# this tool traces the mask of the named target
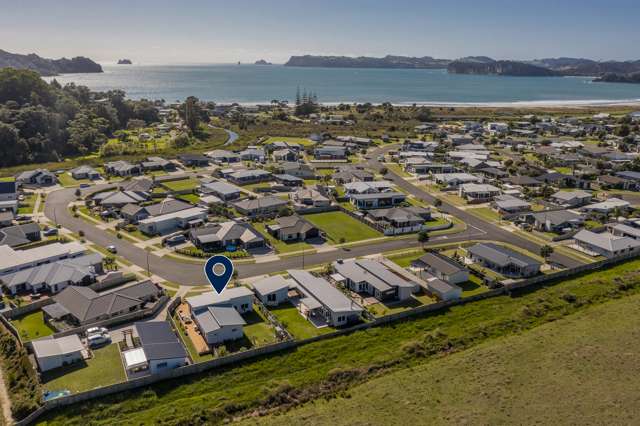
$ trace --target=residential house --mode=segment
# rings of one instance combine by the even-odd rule
[[[281,164],[277,165],[277,169],[280,174],[286,174],[298,177],[304,179],[313,179],[316,177],[315,170],[308,165],[303,163],[291,162],[286,162]]]
[[[291,175],[285,174],[277,174],[273,176],[277,183],[289,187],[299,187],[304,185],[304,180],[300,178]]]
[[[271,157],[274,162],[294,162],[298,161],[298,152],[295,150],[286,148],[284,149],[279,149],[272,152]]]
[[[191,229],[189,233],[189,239],[194,245],[205,252],[213,252],[223,250],[231,251],[239,249],[250,249],[264,247],[265,243],[264,237],[248,223],[228,221],[223,223],[209,224],[203,227]]]
[[[189,203],[168,197],[157,203],[145,206],[141,206],[134,204],[128,204],[123,207],[120,212],[121,217],[130,223],[137,223],[141,220],[151,217],[155,217],[173,213],[188,209],[194,207]]]
[[[366,210],[380,208],[387,208],[396,206],[406,200],[406,195],[403,193],[393,191],[391,192],[372,193],[352,194],[349,195],[350,202],[359,209]]]
[[[529,215],[531,217],[533,228],[539,231],[546,232],[551,232],[561,234],[573,230],[578,229],[584,225],[584,218],[581,214],[568,210],[554,210],[552,211],[548,211],[536,212]]]
[[[582,251],[594,256],[600,255],[608,258],[633,253],[640,251],[640,240],[626,236],[615,235],[609,232],[597,233],[584,229],[574,235],[574,247]]]
[[[207,311],[209,307],[220,306],[228,306],[233,308],[241,314],[253,311],[253,299],[254,293],[246,287],[242,286],[236,287],[228,287],[221,294],[213,291],[203,293],[195,296],[187,297],[185,301],[189,307],[192,314],[196,314]]]
[[[275,223],[273,224],[266,225],[266,228],[269,233],[280,240],[285,241],[304,241],[308,239],[319,237],[319,229],[313,225],[301,216],[295,215],[282,217],[277,218]]]
[[[343,278],[348,288],[352,291],[371,295],[380,301],[393,300],[398,300],[400,301],[409,299],[418,286],[416,283],[410,281],[388,269],[389,268],[379,261],[368,259],[356,259],[344,261],[340,260],[332,263],[333,269],[340,275],[339,280]]]
[[[134,326],[141,346],[122,352],[125,368],[129,372],[136,372],[142,370],[148,371],[152,374],[156,374],[184,366],[189,364],[189,358],[187,353],[179,338],[172,328],[170,323],[166,321],[148,321],[144,322],[136,322]]]
[[[450,284],[459,284],[469,280],[469,273],[468,269],[458,262],[448,257],[436,252],[428,252],[412,263],[412,267],[419,270],[419,277],[424,278],[435,277]]]
[[[460,185],[464,184],[473,183],[482,183],[482,178],[471,174],[465,173],[437,173],[433,175],[435,182],[445,187],[445,189],[458,189]]]
[[[25,224],[20,224],[12,226],[8,226],[0,229],[0,245],[6,245],[13,248],[33,242],[41,240],[41,233],[40,226],[36,223],[30,222]]]
[[[331,205],[331,200],[317,190],[312,188],[303,188],[289,194],[289,197],[295,204],[313,207],[326,207]]]
[[[36,186],[48,186],[53,185],[57,183],[57,177],[52,173],[45,169],[34,169],[36,170],[25,171],[21,173],[16,176],[15,180],[19,185]]]
[[[233,183],[240,185],[244,185],[267,181],[272,179],[272,175],[270,172],[263,170],[242,170],[231,173],[227,176],[227,180]]]
[[[378,226],[384,228],[384,235],[396,235],[408,233],[418,232],[423,229],[425,221],[431,219],[431,209],[417,206],[412,207],[398,207],[386,209],[369,210],[366,217]]]
[[[304,317],[314,322],[320,321],[332,326],[337,327],[345,325],[358,320],[363,310],[363,308],[346,296],[339,290],[332,286],[329,282],[322,278],[316,277],[309,272],[304,270],[287,270],[288,273],[295,285],[295,289],[302,295],[298,301],[298,308]]]
[[[217,149],[206,153],[206,156],[210,158],[212,163],[218,164],[229,163],[233,163],[237,162],[241,160],[241,156],[239,154],[226,150]],[[264,158],[264,151],[263,156]]]
[[[10,182],[0,182],[0,212],[10,211],[15,214],[18,212],[19,205],[17,191],[17,183],[14,181]]]
[[[196,154],[182,154],[177,157],[182,163],[186,167],[206,167],[210,164],[211,160],[210,158],[204,155]]]
[[[349,195],[352,194],[369,194],[385,192],[392,192],[394,188],[394,184],[389,181],[372,181],[368,182],[360,181],[344,183],[345,194]]]
[[[59,260],[24,269],[2,276],[0,281],[9,293],[13,295],[24,292],[40,293],[45,292],[52,294],[58,293],[70,285],[88,285],[96,281],[97,277],[103,273],[102,256],[96,252],[69,259]]]
[[[427,289],[431,294],[436,296],[440,300],[445,301],[459,299],[462,295],[462,288],[454,284],[452,284],[435,277],[429,277],[425,279],[427,285]]]
[[[634,191],[639,189],[639,181],[630,179],[624,177],[611,175],[600,175],[596,178],[600,188],[607,190],[613,189],[626,190],[630,190]]]
[[[458,195],[462,198],[466,199],[468,203],[483,203],[492,201],[496,196],[500,195],[501,191],[499,188],[489,184],[466,183],[459,186],[459,191]]]
[[[98,293],[88,287],[69,286],[53,297],[55,303],[44,307],[43,309],[45,320],[54,319],[58,320],[63,319],[77,326],[90,324],[95,322],[109,319],[127,314],[144,308],[147,303],[154,301],[162,295],[162,290],[150,281],[146,281],[108,292]]]
[[[524,200],[508,194],[505,194],[494,197],[492,205],[500,214],[505,215],[511,215],[524,212],[531,210],[531,204]]]
[[[87,165],[83,165],[78,167],[71,170],[70,173],[73,179],[80,180],[86,179],[91,180],[97,180],[101,178],[100,173],[92,167]]]
[[[212,194],[225,201],[233,200],[239,198],[241,193],[241,189],[234,185],[225,182],[219,181],[208,183],[200,185],[199,192],[202,194],[208,195]]]
[[[295,286],[294,282],[290,279],[286,279],[281,275],[276,275],[261,279],[251,285],[252,286],[256,295],[265,306],[277,306],[280,304],[289,300],[288,292],[290,288]]]
[[[355,168],[342,168],[337,172],[331,175],[332,179],[339,184],[345,184],[351,182],[370,182],[374,180],[374,175],[369,172]]]
[[[95,204],[108,209],[120,209],[128,204],[137,204],[148,200],[150,197],[149,193],[134,191],[121,191],[109,191],[96,193],[92,198]]]
[[[164,235],[175,231],[179,229],[187,229],[201,225],[207,221],[208,213],[208,209],[200,207],[192,207],[166,214],[161,214],[157,216],[151,216],[139,221],[138,226],[139,230],[148,235]]]
[[[550,196],[550,200],[556,204],[566,208],[574,208],[582,206],[587,204],[591,202],[592,197],[591,193],[579,190],[574,191],[559,191]]]
[[[81,244],[76,242],[72,242],[64,244],[58,242],[25,250],[16,250],[6,245],[0,245],[0,280],[4,275],[11,274],[26,269],[63,259],[69,259],[81,256],[86,252],[86,248]]]
[[[135,165],[123,160],[108,162],[104,164],[104,168],[105,172],[109,175],[113,175],[122,177],[133,176],[138,175],[142,173],[142,169],[139,165]]]
[[[531,257],[500,245],[492,243],[478,243],[471,247],[467,251],[470,260],[501,274],[510,277],[528,277],[536,275],[540,272],[541,262]]]
[[[581,208],[582,211],[589,212],[604,214],[614,213],[617,210],[623,211],[632,209],[631,204],[627,201],[619,199],[614,197],[615,198],[610,198],[602,202],[587,205]]]
[[[265,149],[253,147],[249,147],[238,154],[242,161],[251,161],[264,163],[266,159]]]
[[[157,156],[152,156],[141,162],[140,166],[144,172],[155,171],[163,170],[168,172],[171,171],[175,171],[177,168],[176,164],[173,162]]]
[[[217,345],[229,341],[241,339],[244,335],[243,326],[247,324],[237,310],[230,306],[210,306],[205,310],[193,314],[193,318],[198,327],[200,333],[209,345]]]
[[[31,341],[30,344],[40,372],[44,372],[82,361],[85,348],[77,334],[72,334],[65,336],[56,338],[49,336],[39,339]]]
[[[252,199],[247,199],[236,202],[233,204],[237,211],[244,215],[251,217],[262,216],[272,216],[278,213],[280,209],[287,207],[288,203],[287,201],[275,196],[265,196]]]
[[[345,160],[347,157],[347,152],[346,148],[337,146],[329,146],[325,145],[314,148],[314,155],[315,159],[320,160]]]
[[[590,182],[577,177],[556,172],[552,172],[550,173],[546,173],[536,177],[536,179],[546,184],[555,186],[559,188],[569,188],[590,189]]]

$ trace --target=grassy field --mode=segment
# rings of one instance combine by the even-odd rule
[[[74,393],[125,381],[126,377],[119,350],[117,344],[112,344],[93,351],[93,357],[85,362],[71,365],[50,371],[43,375],[43,387],[48,390],[69,390]]]
[[[55,411],[42,418],[50,424],[80,425],[124,423],[129,424],[155,424],[160,421],[170,424],[219,424],[232,417],[243,413],[282,409],[321,397],[331,398],[352,386],[382,375],[419,367],[443,355],[462,351],[494,339],[517,334],[609,301],[640,294],[640,259],[607,269],[569,279],[551,286],[519,292],[462,305],[387,326],[358,332],[303,346],[296,349],[261,358],[226,369],[217,370],[195,377],[163,382],[140,390],[116,394]],[[585,332],[590,344],[597,344],[590,336],[599,328],[608,332],[606,327],[591,327]],[[604,363],[601,368],[605,373],[613,367]],[[541,392],[558,399],[558,393]],[[584,358],[571,365],[578,369]],[[496,398],[495,394],[485,393],[489,397]]]
[[[304,218],[326,233],[328,238],[335,243],[339,243],[343,237],[345,242],[351,242],[380,237],[382,237],[381,233],[375,230],[342,212],[339,211],[335,212],[330,212],[305,215]]]
[[[254,306],[254,311],[243,315],[243,317],[247,323],[243,329],[246,337],[251,342],[252,346],[263,346],[267,344],[274,343],[276,340],[274,328],[271,325]]]
[[[317,400],[283,415],[249,419],[239,424],[279,424],[332,425],[373,424],[395,425],[417,424],[456,424],[631,424],[640,416],[640,406],[637,400],[636,363],[633,356],[640,348],[635,326],[640,320],[639,295],[627,299],[611,302],[519,335],[490,341],[471,349],[418,366],[374,379],[350,389],[338,398]]]
[[[296,143],[302,146],[312,146],[316,143],[310,139],[301,137],[269,137],[262,143],[265,145],[271,144],[275,142],[282,141],[289,143]]]
[[[475,215],[486,221],[492,223],[500,221],[500,215],[494,210],[490,208],[486,207],[480,208],[471,208],[466,210],[467,212]]]
[[[21,337],[22,341],[28,341],[48,336],[54,333],[54,330],[45,323],[42,311],[37,311],[12,320],[12,323],[18,331]]]

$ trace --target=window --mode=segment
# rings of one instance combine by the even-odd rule
[[[167,362],[161,362],[163,363],[158,363],[157,366],[158,369],[165,368],[168,366]]]
[[[270,302],[275,302],[276,300],[276,294],[274,293],[267,295],[267,300]]]

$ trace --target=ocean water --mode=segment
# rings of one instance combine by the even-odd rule
[[[515,77],[449,74],[444,70],[374,69],[304,68],[280,66],[232,65],[105,65],[102,74],[69,74],[55,77],[62,84],[73,82],[87,86],[94,90],[124,89],[130,98],[163,99],[168,102],[184,99],[192,95],[200,99],[222,103],[235,102],[249,104],[269,102],[274,99],[293,101],[298,86],[316,93],[321,103],[360,102],[406,104],[483,104],[496,105],[517,103],[532,104],[608,104],[640,101],[640,85],[613,83],[592,83],[589,77]]]

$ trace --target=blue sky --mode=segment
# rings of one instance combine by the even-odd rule
[[[85,55],[101,62],[110,62],[125,56],[139,63],[212,63],[247,62],[262,58],[275,62],[284,62],[292,54],[376,55],[392,54],[452,58],[470,55],[488,55],[496,58],[527,59],[562,56],[587,57],[597,59],[640,59],[640,0],[555,0],[513,1],[349,0],[322,0],[304,1],[282,0],[185,0],[179,1],[153,0],[67,0],[56,2],[41,0],[0,0],[0,49],[22,53],[34,52],[47,57]]]

